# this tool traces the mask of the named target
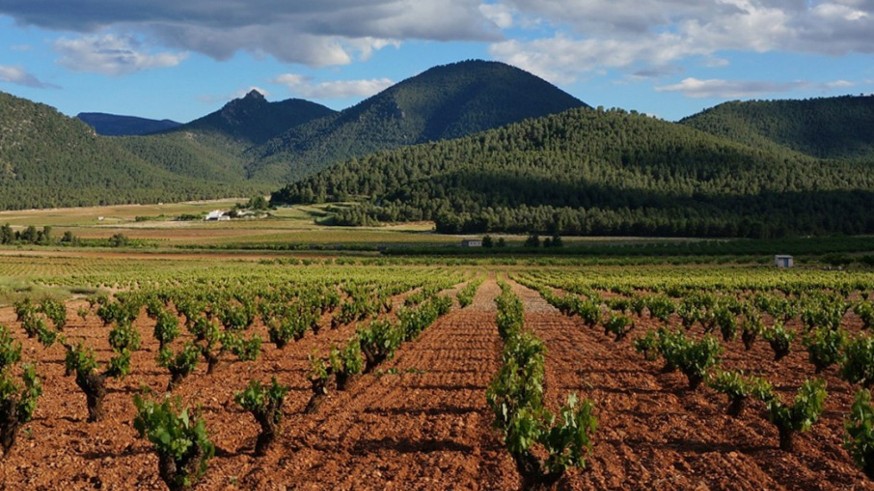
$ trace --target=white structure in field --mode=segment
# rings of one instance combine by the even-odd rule
[[[480,239],[466,239],[462,240],[462,247],[482,247],[482,240]]]
[[[204,219],[206,221],[225,221],[230,220],[230,217],[224,214],[223,210],[213,210],[206,215]]]
[[[791,268],[794,266],[793,257],[790,255],[775,255],[775,265],[779,268]]]

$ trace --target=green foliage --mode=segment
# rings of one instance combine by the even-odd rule
[[[338,390],[345,390],[350,377],[360,374],[364,368],[364,358],[360,348],[360,342],[356,336],[347,341],[346,345],[341,349],[332,346],[329,355],[329,362],[335,377]]]
[[[605,111],[573,109],[560,114],[530,120],[456,140],[402,148],[348,161],[272,193],[271,203],[347,202],[351,197],[368,197],[357,206],[339,208],[330,220],[339,225],[422,220],[434,220],[440,233],[471,233],[502,232],[574,235],[633,235],[764,238],[808,235],[872,233],[874,224],[866,218],[867,203],[874,201],[874,178],[865,164],[846,161],[822,161],[778,146],[752,147],[697,131],[685,126],[619,110]]]
[[[648,361],[654,361],[657,359],[659,352],[659,339],[655,330],[649,329],[645,334],[645,335],[634,340],[632,344],[635,351],[641,354]]]
[[[874,324],[874,302],[870,301],[861,301],[854,306],[853,310],[862,320],[864,329],[870,329]]]
[[[773,393],[765,394],[763,400],[767,408],[769,420],[778,428],[780,439],[780,449],[788,451],[793,451],[793,433],[806,431],[817,421],[823,410],[826,396],[826,385],[823,380],[806,380],[800,388],[791,406],[783,403],[777,395]]]
[[[368,326],[360,328],[355,332],[366,360],[365,373],[368,373],[380,363],[392,357],[395,351],[400,345],[404,337],[404,333],[400,326],[385,320],[376,320],[371,322]]]
[[[586,464],[586,456],[591,446],[591,435],[597,426],[592,403],[586,399],[578,408],[576,394],[568,396],[567,404],[561,408],[559,420],[543,406],[543,388],[545,345],[529,331],[520,326],[508,330],[502,355],[502,366],[486,392],[487,401],[495,416],[494,425],[503,431],[506,446],[516,462],[517,468],[525,477],[527,487],[550,483],[560,478],[568,467],[575,466],[583,468]],[[532,451],[535,445],[541,445],[546,452],[546,461],[539,460]],[[504,299],[499,305],[512,306],[513,302]],[[505,294],[510,295],[509,288],[504,288]]]
[[[847,433],[844,445],[857,465],[863,470],[869,479],[874,479],[874,408],[872,408],[870,391],[866,389],[859,389],[849,414],[845,420],[844,426]]]
[[[216,449],[209,439],[204,421],[195,415],[192,421],[187,408],[181,409],[179,399],[166,399],[159,404],[134,395],[134,403],[138,413],[132,424],[140,436],[145,438],[153,444],[158,457],[160,476],[172,491],[189,489],[197,483],[206,471],[208,462],[214,455]]]
[[[21,355],[21,344],[12,337],[8,329],[4,326],[0,324],[0,372],[20,361]]]
[[[113,350],[118,351],[127,350],[134,351],[139,349],[141,344],[141,337],[139,331],[129,322],[118,322],[114,328],[109,333],[109,343]]]
[[[791,342],[795,336],[794,332],[786,328],[780,321],[769,328],[765,328],[763,335],[770,345],[774,353],[774,360],[778,361],[785,357],[790,352]]]
[[[65,358],[65,368],[67,375],[74,373],[81,374],[88,374],[94,371],[97,367],[97,362],[94,357],[93,349],[84,345],[81,342],[74,347],[68,347]]]
[[[457,297],[460,307],[463,308],[468,306],[472,304],[475,294],[482,282],[482,279],[478,279],[476,280],[471,280],[458,292]]]
[[[512,292],[510,288],[506,283],[500,282],[501,294],[497,297],[495,301],[497,305],[497,325],[500,336],[505,340],[522,329],[524,318],[524,312],[522,302]]]
[[[666,367],[677,368],[687,376],[690,390],[697,388],[704,379],[710,369],[718,364],[722,348],[719,340],[709,334],[697,341],[687,338],[682,331],[669,331],[661,328],[658,332],[659,338],[659,350],[665,359]]]
[[[193,343],[189,342],[177,354],[167,347],[160,349],[157,361],[158,365],[167,369],[171,375],[171,379],[168,385],[168,391],[173,389],[180,381],[189,375],[195,370],[201,355],[201,348]]]
[[[263,385],[258,380],[251,380],[245,390],[235,394],[234,400],[244,409],[252,414],[261,426],[261,432],[256,443],[255,455],[264,455],[269,447],[275,439],[276,433],[282,417],[282,406],[289,387],[280,385],[274,376],[269,386]]]
[[[614,314],[604,323],[605,334],[613,334],[616,342],[620,341],[625,338],[630,331],[634,328],[634,324],[631,318],[625,315],[619,314]]]
[[[20,425],[30,421],[36,408],[37,400],[42,393],[42,386],[32,364],[24,365],[22,376],[24,387],[20,388],[14,381],[9,373],[5,370],[0,370],[0,443],[4,456],[8,453],[15,441],[16,435]]]
[[[38,309],[41,312],[46,315],[47,318],[52,321],[54,328],[60,331],[65,327],[67,320],[66,306],[63,302],[49,298],[47,298],[40,302]]]
[[[728,414],[735,417],[741,414],[745,401],[751,396],[761,400],[771,397],[773,389],[770,383],[766,380],[759,377],[747,376],[741,371],[719,371],[708,380],[708,385],[718,392],[726,394],[729,400]]]
[[[180,332],[178,318],[172,313],[166,309],[162,309],[157,312],[157,318],[153,333],[154,337],[159,343],[159,349],[163,349],[168,344],[177,338]]]
[[[296,340],[302,339],[311,324],[311,319],[306,316],[291,312],[273,319],[267,324],[269,340],[281,349],[293,339]]]
[[[248,339],[234,332],[225,332],[222,337],[221,343],[241,361],[252,361],[256,360],[261,350],[262,339],[258,336],[253,336]]]
[[[847,343],[844,349],[844,355],[843,362],[841,366],[841,377],[845,380],[851,383],[859,383],[869,388],[874,382],[874,337],[866,335],[860,335]]]
[[[817,374],[825,369],[834,364],[838,364],[842,361],[844,348],[848,341],[848,336],[846,331],[839,327],[837,329],[821,328],[813,329],[803,338],[803,342],[808,352],[809,361],[815,365]]]

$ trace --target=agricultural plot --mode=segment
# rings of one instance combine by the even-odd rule
[[[10,346],[21,345],[20,355],[4,369],[14,386],[27,393],[25,364],[31,364],[42,388],[30,418],[22,423],[0,466],[4,484],[14,489],[97,488],[180,489],[196,481],[197,489],[515,489],[551,480],[562,489],[862,489],[874,487],[854,460],[846,428],[858,390],[870,384],[871,358],[863,359],[874,274],[806,271],[776,273],[764,268],[651,267],[630,272],[617,266],[582,270],[489,266],[450,267],[324,261],[311,264],[259,261],[219,264],[208,270],[200,260],[131,262],[122,273],[83,268],[76,260],[77,282],[63,282],[62,263],[48,263],[35,285],[63,284],[87,292],[67,301],[61,314],[55,303],[35,297],[0,310]],[[500,373],[507,374],[513,330],[545,348],[532,370],[540,390],[524,402],[499,387]],[[806,380],[822,380],[827,395],[792,434],[792,449],[783,449],[775,414],[789,405]],[[159,470],[162,418],[187,406],[189,420],[169,433],[196,450],[177,454],[176,474]],[[752,391],[739,415],[728,415],[728,397],[716,380],[720,373],[740,373],[766,381],[771,390]],[[668,358],[670,352],[712,338],[715,356],[703,357],[698,385],[683,362]],[[102,375],[105,392],[99,412],[89,410],[83,385],[88,373]],[[817,340],[833,332],[840,333],[834,358],[811,363]],[[524,446],[508,422],[527,422],[532,429]],[[788,352],[778,359],[777,325],[789,334]],[[512,298],[518,299],[516,314],[507,313]],[[852,358],[863,370],[848,368]]]

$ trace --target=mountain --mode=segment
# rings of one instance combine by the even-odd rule
[[[337,207],[332,223],[347,225],[416,220],[435,220],[438,231],[471,233],[502,232],[620,235],[780,237],[789,235],[874,232],[874,217],[869,210],[874,198],[874,177],[869,163],[816,159],[774,144],[763,147],[747,145],[678,124],[620,110],[605,111],[579,108],[454,140],[410,146],[347,161],[273,193],[272,203],[357,201],[361,204]]]
[[[161,168],[133,154],[118,143],[118,139],[96,135],[93,129],[80,120],[65,116],[50,106],[35,103],[0,92],[0,209],[12,209],[189,200],[244,195],[264,189],[242,181],[231,183],[213,179],[192,179]]]
[[[338,161],[392,148],[460,137],[523,120],[560,112],[575,107],[587,107],[584,103],[540,78],[504,63],[475,60],[435,67],[403,81],[356,105],[332,116],[319,119],[292,129],[247,152],[250,174],[270,176],[271,180],[292,180],[312,173]]]
[[[786,100],[735,102],[724,103],[682,120],[681,123],[709,133],[754,146],[783,146],[805,154],[820,158],[861,159],[874,162],[874,95],[864,96],[848,96],[799,100]]]
[[[169,130],[181,126],[181,123],[166,119],[162,120],[156,120],[136,117],[132,116],[116,115],[96,112],[88,113],[83,112],[78,114],[76,118],[84,122],[93,128],[99,135],[110,136],[119,136],[142,135]]]
[[[189,132],[216,133],[250,146],[262,144],[268,140],[290,129],[313,120],[332,115],[335,111],[322,105],[301,99],[291,99],[278,102],[268,102],[260,92],[252,90],[244,97],[231,101],[219,110],[175,129],[176,132]]]

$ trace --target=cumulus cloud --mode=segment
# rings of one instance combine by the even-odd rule
[[[149,0],[65,0],[64,8],[58,8],[56,0],[0,0],[0,13],[14,17],[18,23],[60,30],[92,34],[113,29],[147,35],[166,46],[185,51],[197,51],[218,59],[225,59],[242,50],[258,54],[270,54],[283,61],[319,66],[349,63],[356,55],[365,58],[374,50],[408,39],[494,41],[501,35],[496,23],[480,10],[480,0],[300,0],[280,2],[273,0]]]
[[[22,68],[21,67],[0,65],[0,82],[9,83],[34,88],[57,88],[57,86],[42,81]]]
[[[747,98],[756,97],[768,94],[774,94],[804,88],[830,89],[839,88],[847,88],[853,86],[852,82],[841,80],[817,84],[802,81],[784,82],[758,81],[745,81],[714,79],[700,79],[692,77],[683,79],[679,83],[655,87],[657,92],[679,92],[689,97],[698,98],[718,98],[722,99],[735,98]]]
[[[517,24],[528,22],[548,23],[556,33],[525,40],[511,40],[494,43],[491,47],[492,55],[557,82],[566,82],[607,69],[620,69],[633,72],[680,63],[690,57],[702,57],[706,60],[720,60],[719,53],[734,51],[768,52],[775,51],[837,55],[852,53],[874,53],[874,3],[870,0],[816,0],[809,2],[790,0],[592,0],[568,2],[564,0],[503,0],[503,7],[512,10]]]
[[[375,94],[391,86],[394,82],[387,78],[363,80],[346,80],[319,82],[315,82],[312,78],[297,74],[285,74],[275,77],[274,82],[285,86],[297,96],[314,99],[338,99],[350,97],[367,97]]]
[[[148,69],[175,66],[182,62],[186,57],[186,53],[164,53],[150,54],[143,51],[139,43],[133,37],[108,34],[101,36],[87,36],[74,39],[63,38],[55,41],[54,48],[61,56],[59,62],[71,70],[94,72],[109,75],[120,75]]]

